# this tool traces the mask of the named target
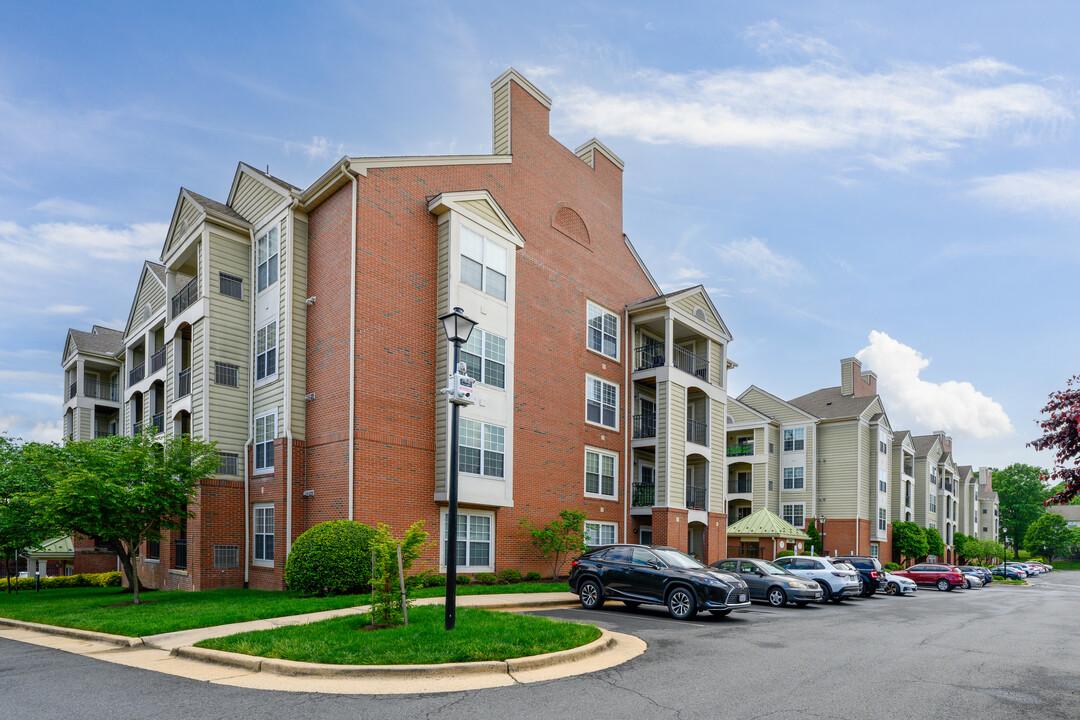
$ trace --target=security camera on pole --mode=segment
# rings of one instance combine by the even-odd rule
[[[453,312],[438,318],[443,324],[448,340],[453,343],[453,371],[450,376],[448,387],[440,392],[448,396],[451,413],[450,451],[450,467],[448,491],[448,514],[446,536],[447,540],[445,565],[446,571],[445,631],[454,630],[456,620],[457,544],[458,498],[458,439],[459,407],[474,404],[474,379],[467,376],[465,363],[459,360],[461,345],[467,341],[476,323],[463,314],[462,309],[455,307]]]

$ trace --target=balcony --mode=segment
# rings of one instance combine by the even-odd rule
[[[953,492],[953,483],[950,481],[945,481],[944,484],[944,488],[946,492]]]
[[[138,422],[133,424],[132,429],[133,427],[133,435],[139,435],[143,430],[145,426],[145,423]]]
[[[752,479],[748,478],[730,478],[728,485],[728,492],[732,494],[747,493],[753,493],[753,488]]]
[[[91,379],[87,379],[84,384],[86,396],[90,397],[114,402],[118,402],[118,387],[117,383],[109,383]]]
[[[180,570],[187,570],[187,544],[186,539],[175,539],[173,546],[173,559],[172,568]]]
[[[77,393],[77,381],[70,383],[68,398],[69,400],[75,397]]]
[[[150,373],[152,374],[158,371],[164,367],[166,363],[166,348],[163,347],[151,356],[150,365]]]
[[[641,414],[633,416],[633,439],[656,438],[656,413],[651,414]]]
[[[96,430],[95,433],[95,439],[99,439],[104,437],[108,437],[116,434],[107,430],[101,431],[103,430]]]
[[[676,345],[674,348],[674,363],[675,367],[682,370],[703,380],[708,380],[708,369],[709,363],[707,359],[703,358],[680,346]]]
[[[687,484],[686,489],[686,505],[687,509],[704,511],[707,507],[707,491],[706,487]]]
[[[151,424],[154,428],[156,433],[164,433],[164,412],[160,412],[153,415],[152,418]]]
[[[145,376],[145,363],[141,363],[129,371],[129,381],[128,386],[130,387],[142,380]]]
[[[704,446],[708,446],[708,424],[692,420],[687,420],[687,432],[686,441]]]
[[[179,372],[177,379],[177,392],[176,397],[179,398],[189,395],[191,391],[191,369],[189,368]]]
[[[198,277],[196,276],[189,281],[184,287],[172,297],[171,304],[172,317],[174,318],[180,314],[198,299]]]
[[[655,503],[655,484],[651,482],[634,482],[632,485],[632,500],[631,505],[634,507],[652,507]]]
[[[726,452],[727,457],[733,457],[750,456],[754,454],[754,443],[749,443],[747,444],[737,444],[728,446]]]
[[[664,347],[662,344],[653,344],[639,347],[635,349],[635,360],[634,369],[637,371],[660,367],[665,364]]]

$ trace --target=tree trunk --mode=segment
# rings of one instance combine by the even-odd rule
[[[133,604],[139,604],[139,580],[133,564],[131,555],[127,552],[117,553],[120,560],[128,580],[133,592]]]

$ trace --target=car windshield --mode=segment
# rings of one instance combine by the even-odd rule
[[[766,561],[759,561],[758,564],[760,568],[764,570],[767,574],[774,575],[794,575],[787,568],[779,566],[772,562]]]
[[[687,569],[706,569],[706,566],[697,560],[681,552],[675,550],[671,550],[652,548],[652,551],[666,564],[673,567]]]

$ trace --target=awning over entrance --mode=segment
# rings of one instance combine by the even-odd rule
[[[727,532],[728,538],[737,537],[777,538],[787,540],[809,540],[809,536],[766,508],[761,508],[748,516],[728,526]]]

